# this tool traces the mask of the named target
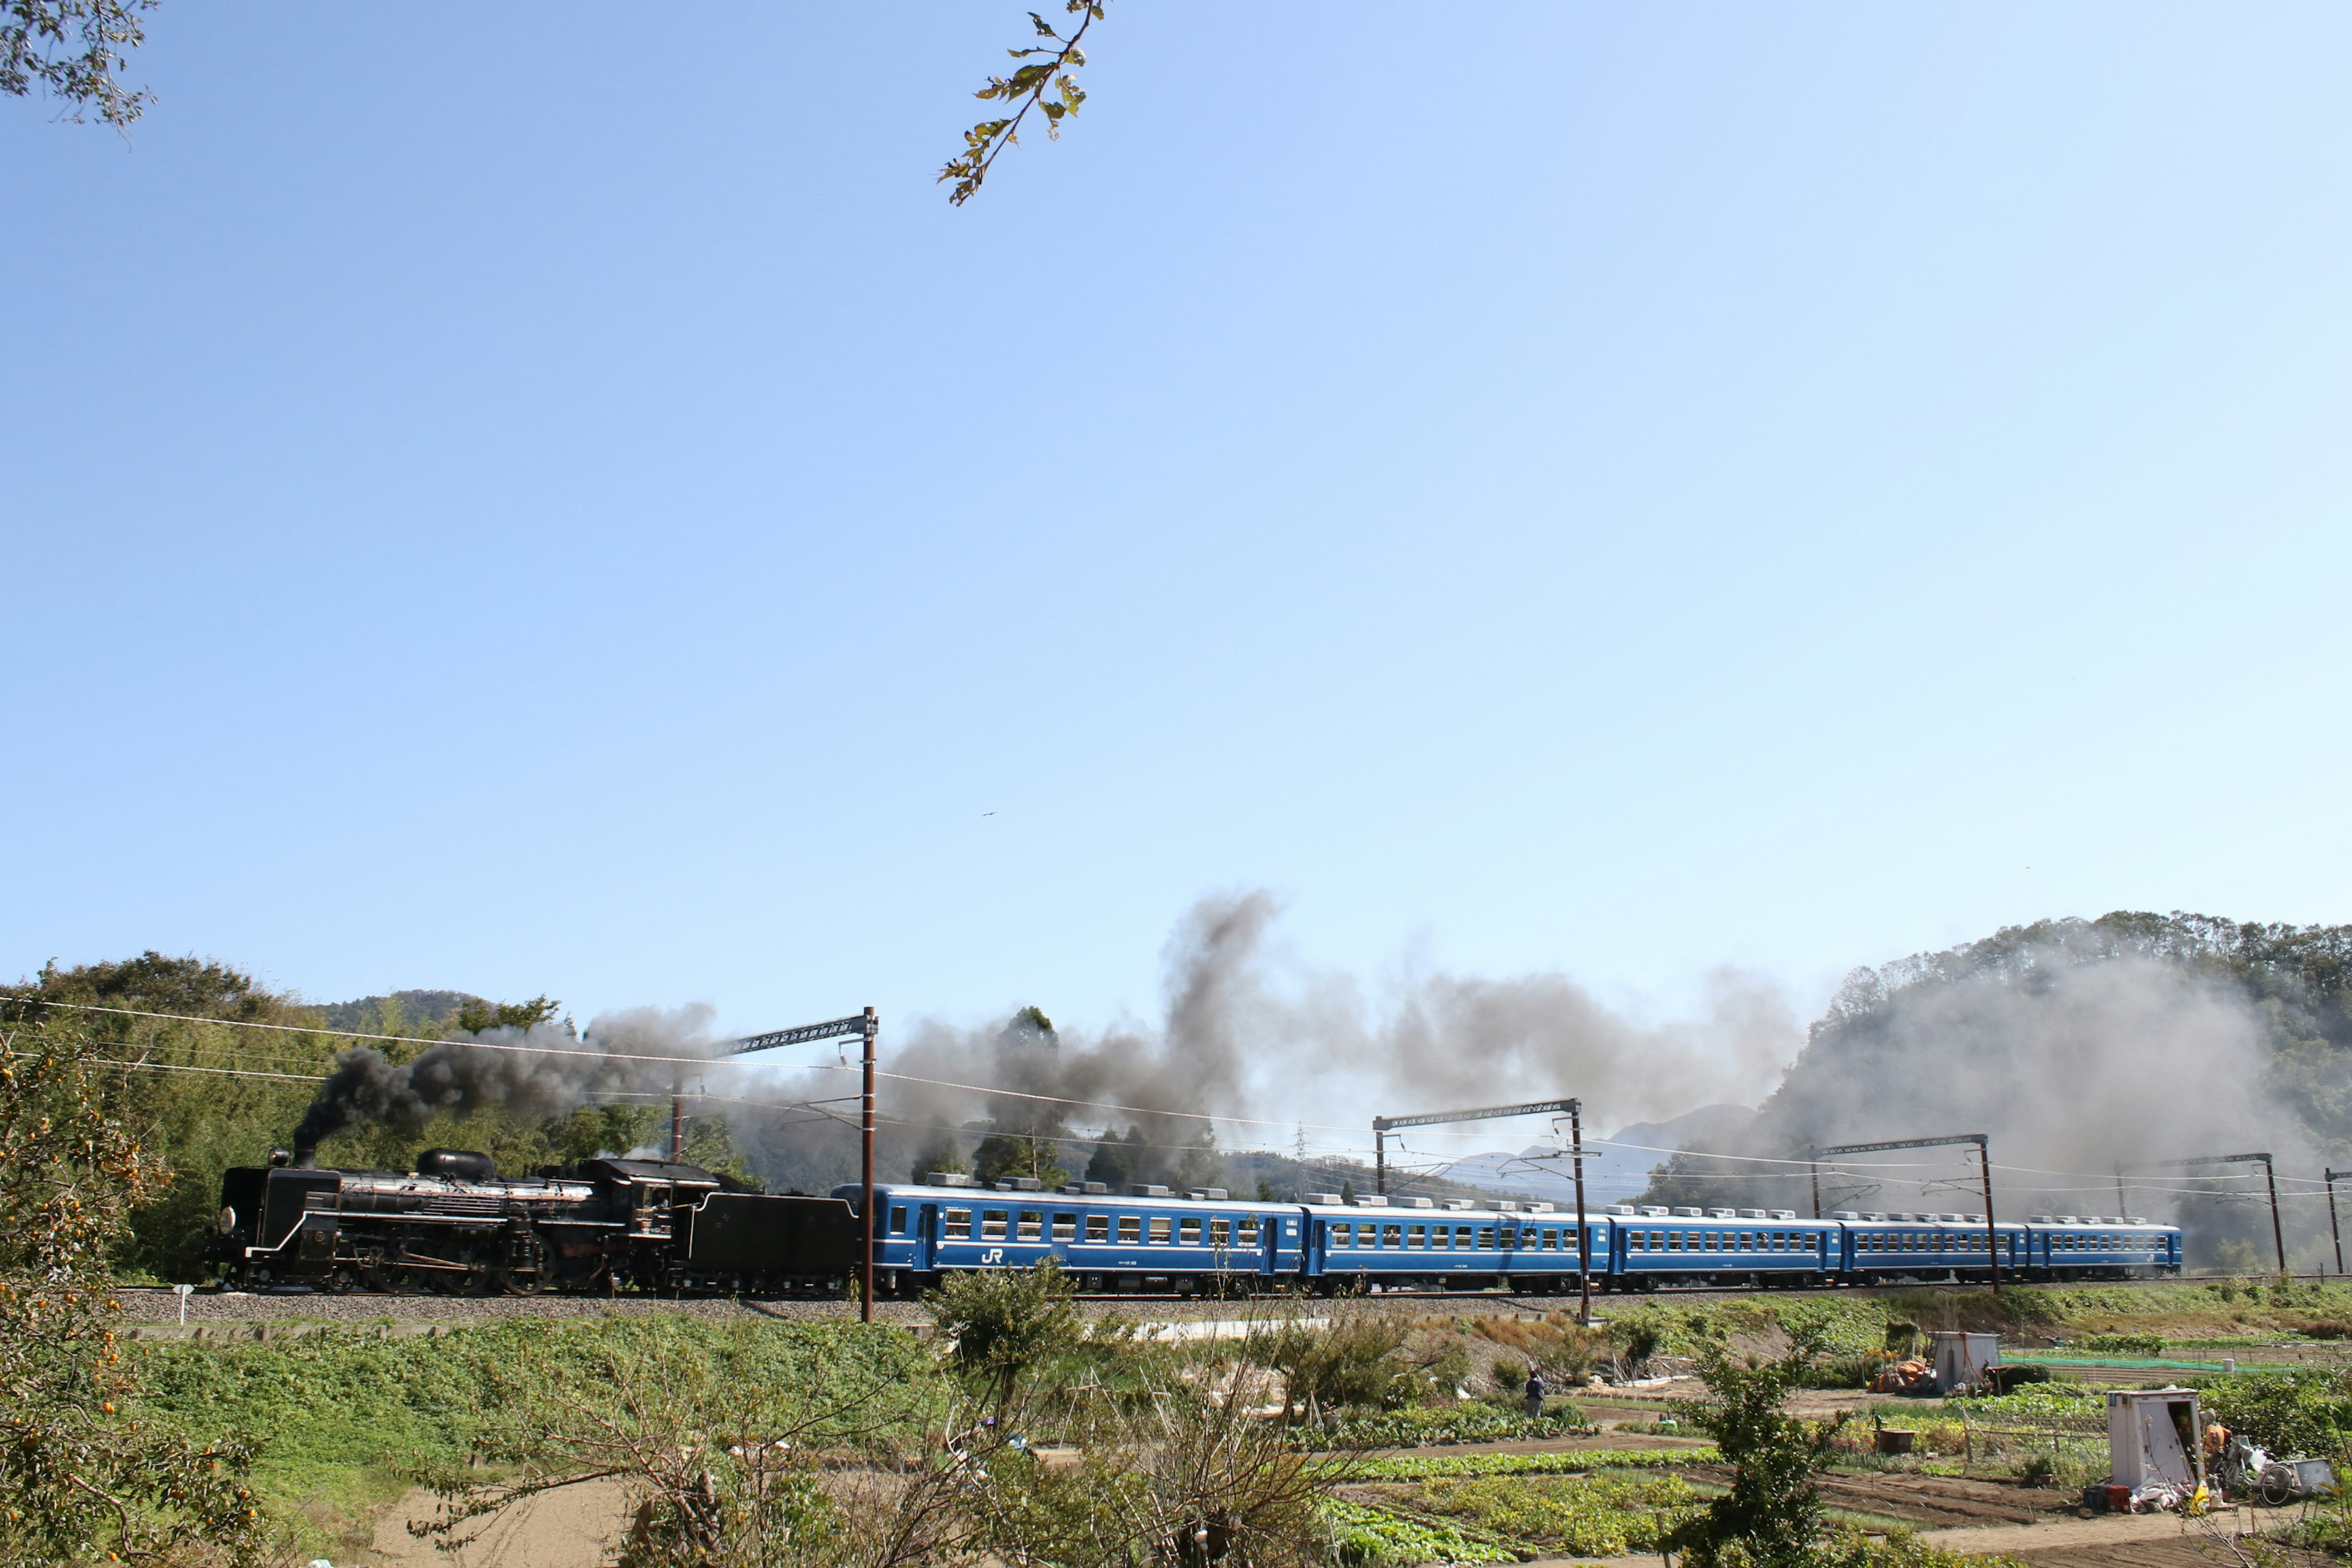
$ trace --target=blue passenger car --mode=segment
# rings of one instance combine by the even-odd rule
[[[1615,1238],[1611,1270],[1621,1289],[1653,1291],[1662,1285],[1727,1285],[1805,1286],[1827,1282],[1837,1267],[1833,1247],[1837,1227],[1825,1222],[1801,1219],[1790,1210],[1669,1208],[1619,1205],[1610,1215]]]
[[[1050,1255],[1090,1291],[1186,1291],[1201,1289],[1253,1289],[1299,1272],[1303,1226],[1297,1206],[1230,1200],[1220,1188],[1178,1195],[1160,1186],[1140,1186],[1115,1195],[1102,1184],[1076,1184],[1048,1194],[1034,1180],[1003,1182],[986,1189],[966,1178],[940,1177],[929,1184],[877,1184],[877,1285],[883,1289],[927,1289],[943,1274],[985,1268],[1027,1267]],[[855,1184],[837,1186],[832,1194],[857,1205],[862,1190]]]
[[[2026,1268],[2030,1278],[2059,1280],[2140,1279],[2179,1274],[2181,1265],[2181,1232],[2175,1226],[2155,1225],[2141,1217],[2056,1215],[2032,1215],[2027,1227],[2031,1236]]]
[[[1309,1194],[1302,1211],[1309,1237],[1304,1268],[1308,1279],[1326,1292],[1346,1288],[1381,1289],[1424,1288],[1467,1289],[1496,1286],[1541,1292],[1574,1288],[1580,1274],[1580,1252],[1575,1215],[1559,1214],[1551,1204],[1451,1202],[1442,1206],[1426,1198],[1361,1197],[1345,1205],[1335,1194]],[[1605,1284],[1610,1257],[1609,1221],[1588,1215],[1591,1242],[1590,1268],[1597,1288]]]
[[[1990,1235],[1982,1214],[1861,1213],[1840,1210],[1833,1216],[1842,1230],[1841,1274],[1853,1284],[1990,1280],[1996,1246],[2003,1270],[2021,1271],[2027,1244],[2027,1226],[1996,1224]]]

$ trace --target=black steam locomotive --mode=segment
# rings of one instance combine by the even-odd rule
[[[501,1179],[485,1153],[436,1148],[420,1155],[415,1172],[310,1168],[284,1163],[232,1169],[224,1175],[221,1208],[207,1251],[226,1284],[239,1287],[302,1284],[334,1290],[430,1290],[471,1294],[633,1289],[719,1291],[767,1295],[832,1288],[853,1270],[860,1234],[850,1205],[837,1199],[753,1194],[698,1166],[604,1157],[529,1179]]]

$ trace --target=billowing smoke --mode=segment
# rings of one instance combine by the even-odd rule
[[[2324,1231],[2325,1219],[2297,1179],[2316,1173],[2324,1160],[2283,1071],[2274,1037],[2309,1027],[2274,1002],[2259,1008],[2231,977],[2167,957],[2077,941],[1981,946],[1852,976],[1782,1084],[1742,1136],[1710,1152],[1801,1162],[1808,1147],[1978,1132],[1990,1135],[1997,1211],[2006,1220],[2039,1212],[2106,1215],[2126,1211],[2178,1219],[2209,1237],[2259,1248],[2248,1266],[2269,1266],[2272,1240],[2259,1166],[2150,1169],[2171,1161],[2257,1151],[2273,1152],[2283,1177],[2288,1233]],[[1838,1162],[1823,1178],[1823,1208],[1979,1211],[1973,1150],[1861,1152]],[[1653,1189],[1652,1201],[1707,1205],[1763,1204],[1810,1210],[1811,1177],[1805,1167],[1684,1155]]]
[[[1186,1157],[1202,1142],[1206,1115],[1315,1124],[1307,1142],[1322,1148],[1367,1143],[1371,1113],[1580,1094],[1606,1120],[1679,1111],[1708,1100],[1760,1098],[1801,1044],[1802,1031],[1786,998],[1768,984],[1727,970],[1709,978],[1700,1016],[1682,1023],[1645,1024],[1613,1010],[1559,973],[1493,981],[1437,973],[1404,977],[1370,1000],[1351,977],[1300,963],[1272,939],[1278,906],[1264,890],[1204,898],[1181,919],[1163,952],[1163,1025],[1047,1032],[1032,1017],[968,1028],[928,1019],[888,1030],[883,1096],[885,1164],[900,1176],[919,1153],[981,1131],[1076,1142],[1081,1164],[1097,1131],[1122,1128],[1132,1142],[1129,1173],[1146,1180],[1213,1166]],[[810,1185],[845,1175],[844,1131],[803,1119],[787,1131],[731,1111],[739,1140],[759,1145],[761,1163]],[[1273,1148],[1291,1142],[1285,1127],[1244,1127],[1238,1141]],[[835,1152],[830,1163],[808,1158],[817,1146]],[[1422,1144],[1447,1149],[1458,1141],[1424,1137]]]
[[[630,1096],[667,1092],[678,1069],[667,1058],[702,1059],[710,1055],[709,1008],[698,1005],[678,1009],[638,1008],[599,1016],[582,1037],[556,1024],[495,1028],[433,1047],[397,1068],[370,1046],[348,1048],[294,1132],[296,1163],[308,1165],[322,1140],[352,1126],[373,1125],[413,1131],[439,1116],[466,1117],[494,1107],[525,1118],[556,1117],[583,1105]]]

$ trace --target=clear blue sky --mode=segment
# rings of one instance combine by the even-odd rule
[[[575,1008],[706,999],[746,1029],[857,1007],[965,1018],[1032,1000],[1076,1023],[1155,1015],[1160,943],[1200,893],[1271,888],[1297,952],[1369,976],[1411,951],[1468,973],[1554,970],[1671,1013],[1717,963],[1780,976],[1810,1015],[1843,970],[2043,915],[2170,907],[2287,921],[2352,921],[2344,650],[2352,417],[2352,15],[2332,6],[1301,6],[1115,0],[1070,133],[1024,143],[961,211],[929,179],[976,111],[968,89],[1026,27],[1018,4],[700,7],[684,27],[610,5],[166,5],[131,70],[160,100],[130,140],[0,101],[5,748],[0,975],[156,949],[215,955],[322,1000],[407,985],[560,995]]]

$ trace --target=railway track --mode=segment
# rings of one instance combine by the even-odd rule
[[[803,1294],[774,1299],[740,1299],[715,1296],[674,1298],[648,1293],[532,1297],[331,1293],[289,1289],[257,1292],[200,1290],[185,1299],[188,1328],[277,1323],[466,1323],[524,1318],[577,1320],[650,1315],[682,1315],[716,1320],[823,1321],[855,1315],[856,1304],[845,1300]],[[1349,1298],[1359,1309],[1411,1313],[1546,1313],[1575,1310],[1577,1293],[1521,1293],[1488,1289],[1389,1291]],[[1988,1285],[1826,1286],[1811,1291],[1777,1291],[1751,1288],[1667,1288],[1647,1294],[1593,1293],[1594,1312],[1602,1318],[1644,1300],[1697,1303],[1785,1296],[1794,1299],[1837,1296],[1873,1298],[1927,1289],[1968,1294],[1989,1293]],[[1323,1298],[1156,1296],[1104,1293],[1080,1296],[1082,1308],[1094,1315],[1227,1319],[1247,1312],[1251,1300],[1298,1300],[1312,1304]],[[131,1325],[179,1327],[183,1300],[170,1287],[124,1287],[114,1292]],[[2130,1289],[2167,1284],[2268,1286],[2275,1276],[2196,1276],[2175,1280],[2112,1281],[2101,1288]],[[929,1321],[919,1301],[882,1300],[877,1302],[877,1320],[911,1324]],[[2344,1283],[2342,1276],[2293,1276],[2292,1283]]]

